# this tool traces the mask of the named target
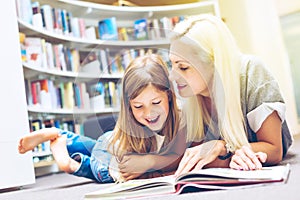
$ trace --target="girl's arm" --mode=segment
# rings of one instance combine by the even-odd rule
[[[179,163],[186,148],[186,143],[185,132],[182,131],[178,133],[174,139],[162,150],[160,154],[153,154],[153,153],[141,155],[125,155],[119,165],[120,171],[123,177],[127,180],[133,179],[138,177],[147,172],[149,172],[152,174],[145,174],[146,176],[149,175],[151,178],[154,171],[158,172],[163,174],[160,175],[164,175],[174,173],[177,168]],[[159,174],[156,173],[155,177]]]
[[[127,181],[138,177],[148,172],[151,172],[158,171],[163,174],[160,175],[168,174],[168,172],[173,172],[175,171],[177,167],[181,157],[179,155],[175,154],[163,155],[151,154],[148,154],[144,155],[125,155],[119,165],[119,168],[123,178]]]

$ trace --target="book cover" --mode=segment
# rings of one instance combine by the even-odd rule
[[[31,37],[26,37],[24,43],[25,43],[25,47],[26,51],[27,59],[28,64],[37,67],[42,67],[43,58],[43,54],[41,38]]]
[[[184,190],[188,188],[188,192],[195,191],[222,190],[238,189],[265,185],[275,183],[284,183],[287,181],[290,168],[289,164],[281,166],[264,167],[260,170],[245,171],[226,168],[214,168],[202,169],[197,172],[183,174],[177,177],[173,175],[149,179],[142,179],[132,180],[122,183],[111,185],[104,189],[86,194],[84,199],[107,199],[130,198],[151,196],[167,194],[179,194],[184,193]]]
[[[136,40],[147,40],[148,38],[147,21],[148,20],[144,18],[142,19],[136,20],[134,23],[134,28],[135,36]]]
[[[118,29],[116,23],[116,18],[114,17],[110,17],[112,18],[107,18],[102,20],[98,22],[98,26],[99,38],[103,40],[118,40]]]

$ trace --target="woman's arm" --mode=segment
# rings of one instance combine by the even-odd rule
[[[282,129],[281,121],[276,111],[275,111],[267,117],[260,128],[256,133],[258,142],[250,143],[252,152],[248,149],[244,147],[236,151],[235,155],[231,159],[230,167],[238,169],[242,168],[243,169],[247,169],[247,167],[251,169],[250,167],[254,162],[252,161],[256,158],[267,165],[271,165],[278,164],[282,159],[283,150],[282,143],[282,138],[281,127]]]
[[[266,164],[272,165],[274,164],[278,164],[282,159],[283,150],[282,143],[282,132],[281,134],[282,127],[282,123],[276,111],[275,111],[270,115],[269,115],[263,123],[261,127],[257,132],[257,138],[258,142],[250,143],[253,151],[256,152],[264,152],[268,155],[267,156]]]

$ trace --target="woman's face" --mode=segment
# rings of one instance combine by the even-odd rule
[[[170,60],[172,63],[172,69],[170,74],[170,78],[171,80],[176,82],[177,88],[180,95],[180,96],[185,97],[189,97],[195,95],[209,96],[208,86],[207,83],[201,74],[192,64],[183,58],[171,53],[169,56]],[[200,61],[196,64],[201,65]],[[201,66],[197,68],[205,68]],[[205,79],[207,80],[211,79],[209,78],[210,79]]]
[[[154,86],[150,84],[135,98],[131,100],[130,99],[130,104],[132,111],[133,115],[138,122],[146,126],[153,131],[158,131],[162,129],[169,113],[169,102],[167,92],[158,90]]]

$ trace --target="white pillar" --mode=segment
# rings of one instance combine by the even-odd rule
[[[223,17],[233,33],[240,47],[243,52],[257,55],[265,62],[278,81],[287,106],[287,122],[293,134],[300,133],[299,126],[297,120],[296,106],[291,77],[290,66],[288,56],[283,39],[279,17],[274,0],[219,0],[222,19]]]
[[[15,5],[15,0],[10,1],[5,1],[0,7],[0,25],[1,29],[0,34],[0,68],[1,72],[0,85],[1,96],[0,101],[0,125],[1,129],[0,134],[0,156],[1,160],[0,171],[0,189],[20,186],[35,183],[35,177],[31,151],[23,155],[20,155],[17,150],[18,141],[21,136],[29,132],[28,117],[25,92],[24,80],[21,59],[17,21]]]

